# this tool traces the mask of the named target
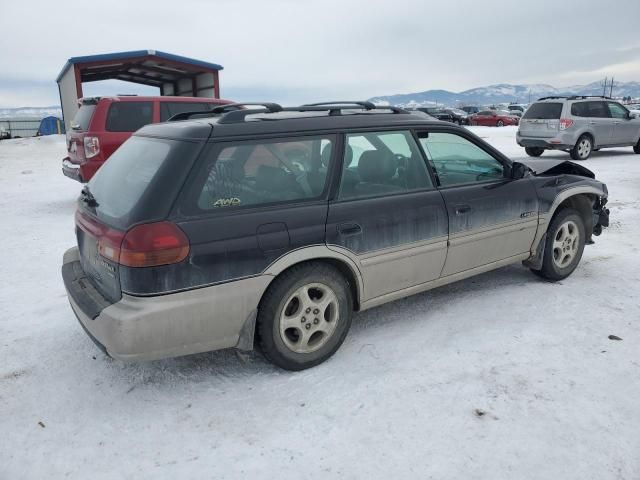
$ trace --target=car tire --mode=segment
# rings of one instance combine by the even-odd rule
[[[544,149],[540,147],[525,147],[525,151],[529,156],[534,157],[538,157],[542,155],[544,151]]]
[[[639,154],[640,154],[640,138],[633,148],[634,153]]]
[[[502,127],[504,126],[504,122],[502,120],[498,120],[496,124],[497,127]]]
[[[577,210],[566,208],[556,213],[548,227],[542,266],[540,270],[531,270],[537,275],[547,280],[558,281],[567,277],[575,270],[581,259],[586,241],[585,223]]]
[[[589,135],[583,134],[585,135],[580,136],[574,147],[570,151],[570,155],[573,160],[581,161],[588,159],[591,154],[593,150],[593,141]]]
[[[321,262],[315,262],[293,267],[277,277],[269,287],[259,305],[257,319],[257,330],[259,346],[267,359],[276,365],[286,370],[297,371],[315,366],[323,362],[333,355],[343,342],[350,328],[353,309],[353,300],[348,283],[342,274],[332,266]]]

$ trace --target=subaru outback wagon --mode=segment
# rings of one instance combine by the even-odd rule
[[[574,97],[545,97],[532,104],[523,116],[516,137],[517,143],[524,148],[529,156],[538,157],[547,149],[563,150],[569,152],[573,160],[586,160],[592,152],[603,148],[632,146],[635,153],[640,153],[640,119],[621,104],[606,97],[572,96]]]
[[[64,253],[62,273],[71,306],[89,336],[110,356],[125,360],[149,360],[233,347],[248,350],[259,344],[267,358],[284,369],[300,370],[323,362],[339,348],[349,330],[352,313],[521,261],[540,277],[559,281],[574,272],[586,245],[608,225],[607,189],[588,169],[568,161],[538,161],[531,167],[514,162],[464,128],[392,107],[377,107],[367,102],[337,102],[286,108],[273,104],[230,111],[249,104],[218,107],[211,112],[179,114],[174,121],[143,127],[120,147],[83,190],[76,211],[77,246]]]

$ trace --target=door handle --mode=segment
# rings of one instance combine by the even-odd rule
[[[471,211],[471,206],[469,205],[458,205],[460,206],[456,206],[455,211],[456,215],[462,215],[467,213]]]
[[[612,123],[615,125],[617,125],[621,122],[616,121]]]
[[[362,228],[359,224],[355,223],[345,223],[343,224],[339,224],[337,228],[339,234],[343,236],[350,236],[359,234],[362,232]]]
[[[597,123],[594,121],[589,121],[590,126],[591,125],[595,125]]]

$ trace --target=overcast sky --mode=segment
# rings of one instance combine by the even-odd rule
[[[613,74],[620,81],[640,80],[640,0],[603,1],[581,0],[574,1],[546,0],[520,1],[466,0],[462,1],[346,0],[183,0],[179,2],[147,1],[13,1],[2,2],[0,13],[1,48],[0,53],[0,107],[39,106],[59,104],[55,79],[68,57],[131,50],[154,49],[221,64],[221,96],[238,100],[273,100],[288,104],[329,99],[363,99],[378,95],[413,92],[436,88],[456,91],[497,83],[546,83],[557,86],[589,83]],[[100,82],[84,86],[85,95],[143,92],[138,86]]]

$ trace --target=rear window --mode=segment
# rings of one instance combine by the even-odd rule
[[[87,104],[83,104],[78,111],[75,116],[71,123],[72,129],[75,130],[85,131],[88,130],[90,122],[96,107],[96,105]]]
[[[114,227],[123,229],[141,220],[152,220],[155,216],[166,214],[191,164],[189,160],[198,145],[187,142],[133,136],[121,145],[98,171],[88,184],[90,191],[97,201],[96,214],[102,221]],[[162,193],[154,196],[152,201],[145,201],[144,197],[151,189]],[[171,157],[180,161],[170,162]]]
[[[109,108],[106,125],[106,130],[113,132],[133,132],[145,125],[152,123],[152,113],[153,107],[152,102],[113,102]]]
[[[522,118],[531,119],[559,119],[561,115],[563,103],[535,103],[531,105]]]
[[[164,122],[173,116],[180,113],[198,111],[208,111],[218,105],[211,103],[199,102],[164,102],[160,101],[160,121]]]

